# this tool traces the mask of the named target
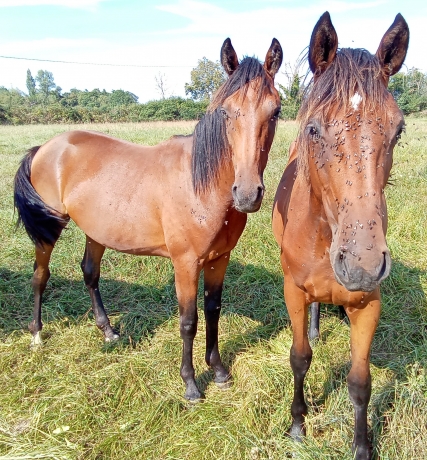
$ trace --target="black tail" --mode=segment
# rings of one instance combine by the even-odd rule
[[[14,187],[14,205],[18,212],[17,228],[22,224],[30,238],[36,245],[41,246],[47,244],[53,246],[59,237],[63,229],[67,224],[69,220],[68,216],[60,215],[56,211],[45,204],[40,196],[33,187],[30,180],[31,174],[31,166],[33,158],[40,147],[38,146],[30,149],[24,157],[18,170],[15,176]]]

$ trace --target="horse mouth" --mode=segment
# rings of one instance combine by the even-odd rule
[[[380,284],[389,274],[390,270],[391,260],[388,252],[382,252],[382,263],[378,270],[371,272],[360,266],[354,266],[350,268],[345,262],[345,256],[343,259],[341,252],[336,259],[333,268],[334,274],[337,282],[351,292],[359,291],[369,293],[375,290]]]
[[[262,198],[256,202],[236,202],[236,200],[234,200],[234,208],[238,211],[242,213],[253,213],[257,212],[260,208],[262,203]]]

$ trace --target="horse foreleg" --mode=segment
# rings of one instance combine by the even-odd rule
[[[304,397],[303,385],[305,376],[310,366],[312,357],[312,350],[310,346],[307,332],[308,326],[308,305],[303,292],[289,280],[285,284],[285,300],[288,312],[291,320],[293,332],[293,343],[290,352],[290,362],[294,377],[294,395],[291,407],[291,411],[293,422],[288,432],[291,437],[299,441],[306,432],[304,421],[308,410]]]
[[[100,263],[105,250],[105,247],[86,236],[86,244],[84,256],[81,265],[86,286],[88,288],[91,299],[93,312],[95,317],[95,322],[98,328],[102,331],[107,342],[116,340],[120,337],[112,328],[104,307],[99,290]]]
[[[180,332],[183,343],[181,368],[180,373],[186,387],[184,398],[191,401],[196,401],[202,398],[202,394],[197,387],[195,380],[195,373],[193,363],[193,344],[197,329],[198,318],[197,309],[197,291],[200,269],[196,261],[188,260],[174,260],[175,278],[176,291],[179,305],[180,325]]]
[[[221,300],[224,277],[229,260],[230,253],[228,252],[217,259],[206,264],[204,271],[204,310],[206,322],[206,350],[205,359],[207,364],[214,370],[215,376],[214,380],[217,385],[223,387],[227,386],[230,379],[229,373],[223,366],[218,348],[218,325],[221,309]]]
[[[309,330],[308,334],[309,336],[309,340],[312,342],[317,339],[319,338],[319,331],[320,325],[319,327],[320,317],[320,303],[318,302],[313,302],[310,306],[310,317]]]
[[[352,365],[347,379],[350,398],[353,404],[355,412],[355,427],[353,443],[353,450],[356,460],[370,460],[372,455],[371,448],[368,440],[367,427],[367,409],[371,393],[371,378],[369,364],[370,348],[380,315],[380,299],[378,290],[375,299],[370,301],[364,308],[360,309],[349,307],[344,307],[349,318],[351,326],[351,355]]]
[[[32,335],[31,346],[36,346],[42,344],[41,334],[42,326],[41,316],[42,296],[45,290],[48,281],[50,277],[49,265],[50,257],[54,246],[46,245],[42,247],[36,246],[35,250],[34,275],[33,273],[32,283],[34,298],[33,320],[31,322],[28,327]]]

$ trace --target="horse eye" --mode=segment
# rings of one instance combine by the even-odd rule
[[[316,139],[320,138],[319,137],[319,134],[316,128],[312,125],[308,125],[307,127],[308,133],[310,136]]]
[[[406,127],[404,126],[401,127],[396,136],[396,141],[399,141],[401,137],[401,136],[405,130]]]
[[[224,110],[226,109],[220,108],[221,115],[226,119],[230,118],[229,117],[226,111]]]
[[[278,108],[275,112],[271,119],[271,121],[274,121],[279,119],[281,114],[281,108]]]

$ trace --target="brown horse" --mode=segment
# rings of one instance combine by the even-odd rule
[[[327,11],[318,21],[312,33],[308,54],[308,62],[314,77],[299,113],[300,127],[298,137],[291,147],[289,160],[277,190],[273,212],[273,230],[277,241],[281,248],[281,262],[284,273],[285,299],[293,330],[293,342],[290,353],[290,361],[294,376],[294,397],[291,409],[293,422],[288,434],[297,439],[305,435],[304,418],[307,413],[303,390],[303,381],[312,359],[312,352],[307,334],[308,306],[312,301],[343,305],[351,325],[351,356],[352,364],[348,379],[349,394],[355,409],[355,430],[353,448],[357,459],[368,459],[372,456],[367,434],[367,408],[371,391],[371,380],[369,366],[370,347],[380,314],[380,284],[389,274],[391,261],[385,238],[387,226],[387,212],[384,191],[391,170],[393,149],[404,125],[403,115],[387,88],[389,77],[400,69],[406,55],[410,32],[404,18],[399,14],[382,39],[375,56],[362,49],[338,49],[338,38]]]
[[[218,328],[223,280],[231,251],[235,246],[246,224],[247,214],[260,208],[264,192],[263,175],[281,107],[279,94],[274,86],[274,77],[282,63],[282,48],[275,38],[267,53],[264,65],[254,58],[244,58],[240,65],[230,39],[226,39],[221,50],[221,62],[229,77],[216,94],[207,112],[190,136],[176,136],[154,147],[137,145],[94,132],[74,131],[58,135],[40,147],[32,148],[23,160],[15,179],[15,203],[20,221],[35,244],[36,257],[33,276],[34,316],[29,326],[35,344],[40,343],[41,319],[41,299],[50,275],[48,265],[52,250],[70,217],[86,235],[86,248],[81,266],[92,303],[96,324],[103,332],[107,341],[117,339],[104,309],[98,286],[101,259],[106,247],[131,254],[170,257],[173,263],[180,318],[180,331],[183,342],[181,374],[186,386],[185,399],[196,400],[202,396],[196,385],[192,354],[198,319],[196,302],[199,274],[204,270],[204,308],[206,320],[206,363],[214,369],[216,383],[225,384],[229,379],[229,374],[222,364],[218,349]]]

